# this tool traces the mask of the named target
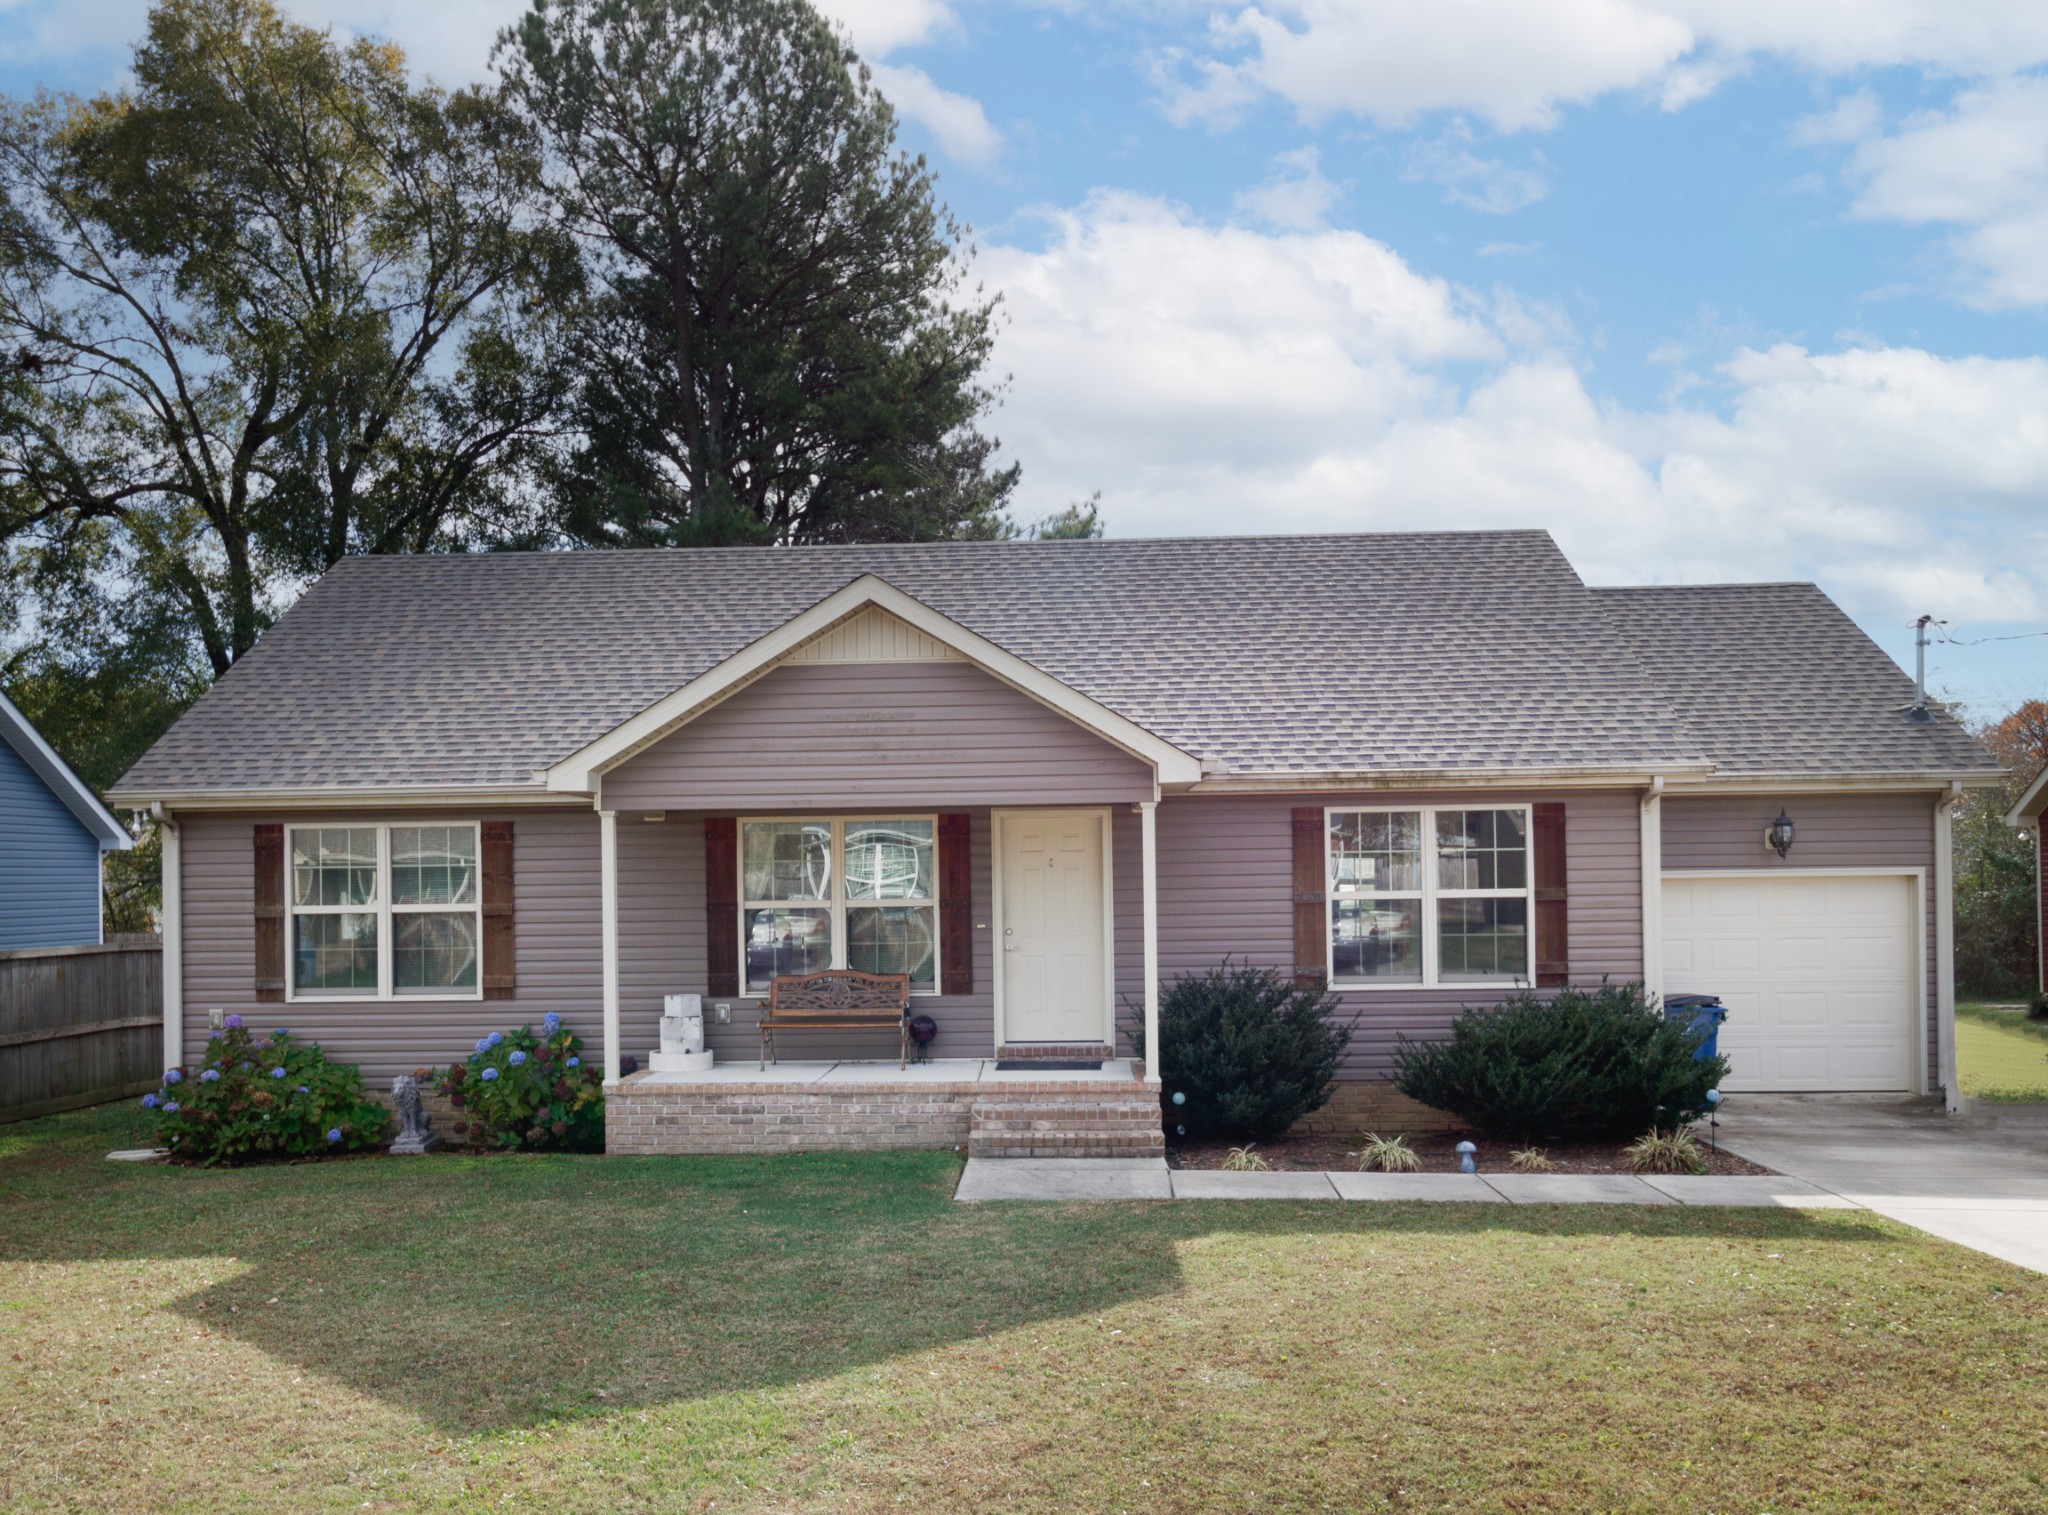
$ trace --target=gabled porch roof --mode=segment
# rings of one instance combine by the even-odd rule
[[[1152,767],[1160,788],[1183,788],[1201,780],[1200,760],[871,573],[834,592],[539,774],[550,792],[595,793],[603,774],[697,718],[819,637],[874,606],[937,643],[956,652],[983,671]]]

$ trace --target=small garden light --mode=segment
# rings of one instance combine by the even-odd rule
[[[1782,859],[1786,857],[1795,839],[1795,824],[1782,806],[1779,815],[1766,829],[1764,835],[1765,844],[1774,850]]]
[[[1469,1140],[1458,1142],[1455,1150],[1459,1156],[1459,1172],[1467,1174],[1477,1173],[1474,1155],[1477,1149],[1475,1144]]]

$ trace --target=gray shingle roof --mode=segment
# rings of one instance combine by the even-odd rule
[[[350,558],[329,572],[137,763],[118,788],[126,796],[210,790],[531,783],[533,776],[864,573],[872,573],[1197,757],[1211,773],[1369,773],[1533,767],[1643,767],[1700,760],[1704,747],[1664,685],[1646,674],[1611,593],[1589,591],[1542,531]],[[1754,651],[1778,688],[1802,665],[1853,671],[1855,681],[1825,686],[1836,735],[1797,726],[1800,761],[1860,770],[1908,752],[1885,734],[1882,712],[1898,675],[1864,665],[1881,655],[1815,591],[1803,592],[1826,610],[1799,623],[1818,643]],[[1655,649],[1668,650],[1683,616],[1662,616]],[[1977,760],[1945,736],[1942,751],[1967,768]]]
[[[1616,635],[1633,643],[1646,673],[1701,742],[1721,774],[1996,774],[1999,766],[1953,718],[1938,710],[1933,722],[1917,725],[1904,714],[1914,701],[1914,682],[1815,585],[1779,584],[1598,588],[1592,593],[1611,609]]]

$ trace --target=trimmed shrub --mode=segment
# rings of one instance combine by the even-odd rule
[[[229,1015],[223,1031],[214,1033],[198,1069],[167,1069],[162,1087],[141,1100],[158,1118],[159,1141],[175,1155],[209,1165],[325,1155],[379,1146],[389,1121],[387,1110],[365,1096],[357,1066],[328,1061],[318,1043],[297,1043],[283,1027],[260,1039],[244,1026],[241,1016]]]
[[[1525,990],[1494,1008],[1466,1008],[1454,1022],[1449,1040],[1425,1043],[1397,1039],[1395,1085],[1407,1096],[1461,1118],[1486,1135],[1519,1142],[1552,1143],[1628,1140],[1656,1128],[1681,1127],[1706,1113],[1705,1094],[1728,1076],[1726,1058],[1697,1058],[1699,1044],[1688,1023],[1668,1021],[1637,984],[1603,985],[1594,993],[1571,987],[1544,998]]]
[[[583,1061],[581,1040],[566,1029],[558,1015],[549,1013],[538,1035],[529,1024],[479,1039],[471,1056],[438,1074],[437,1087],[460,1111],[453,1132],[478,1144],[506,1149],[596,1152],[604,1150],[603,1071]]]
[[[1332,1021],[1339,1002],[1320,987],[1300,988],[1279,972],[1226,961],[1218,968],[1182,977],[1165,990],[1160,1001],[1160,1069],[1165,1089],[1187,1096],[1174,1114],[1192,1136],[1266,1140],[1284,1133],[1298,1118],[1327,1104],[1352,1029]],[[1142,1020],[1132,1036],[1144,1056]]]

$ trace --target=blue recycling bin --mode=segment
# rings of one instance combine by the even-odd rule
[[[1664,1012],[1667,1019],[1683,1023],[1699,1041],[1695,1056],[1703,1060],[1717,1056],[1718,1029],[1729,1013],[1716,996],[1705,994],[1677,994],[1666,996],[1664,1003]]]

